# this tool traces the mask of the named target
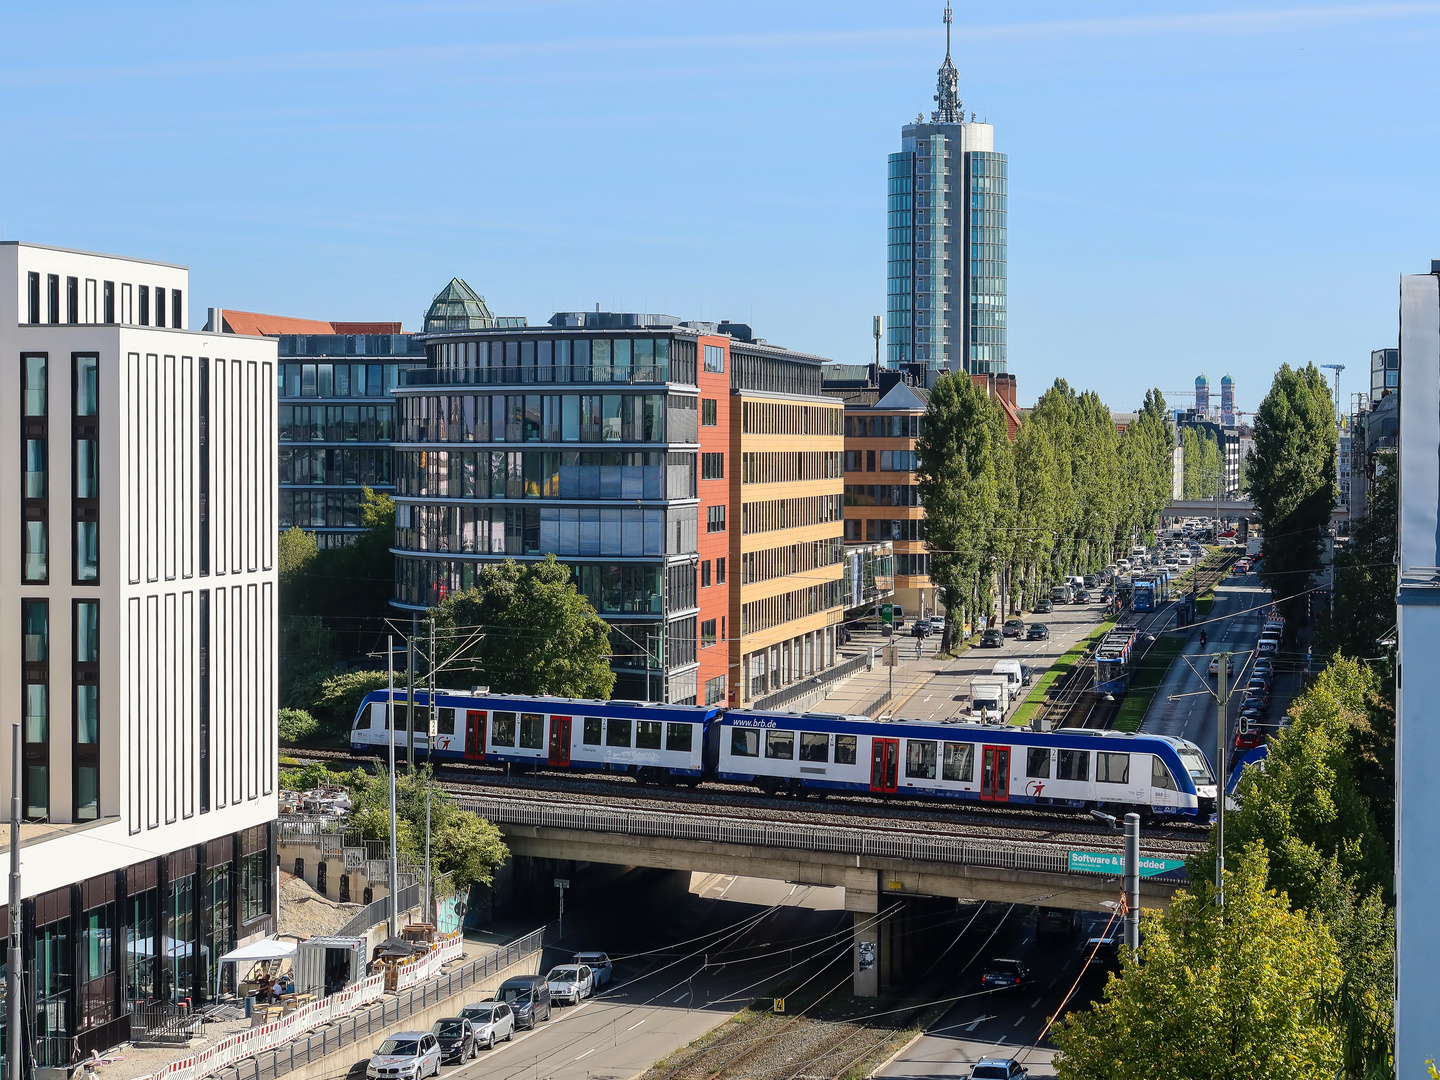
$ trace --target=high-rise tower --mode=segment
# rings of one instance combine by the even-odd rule
[[[921,115],[902,127],[902,150],[888,157],[888,305],[887,358],[891,366],[910,361],[974,373],[1004,373],[1007,369],[1006,307],[1007,158],[995,152],[993,126],[966,119],[958,90],[958,74],[950,55],[951,6],[944,11],[948,50],[938,74],[936,104],[928,124]]]

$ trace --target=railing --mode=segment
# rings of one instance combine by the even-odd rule
[[[609,385],[616,384],[665,383],[670,373],[667,364],[653,364],[618,368],[613,365],[587,365],[456,369],[417,368],[406,371],[403,386],[462,385],[566,384],[576,383]]]
[[[775,710],[822,689],[829,684],[863,669],[870,660],[867,651],[786,688],[753,701],[750,707],[757,710]]]
[[[373,926],[388,919],[390,911],[391,896],[386,896],[367,905],[339,930],[335,931],[335,936],[355,936],[363,934]],[[415,907],[420,901],[422,885],[414,884],[400,890],[397,895],[397,914]]]
[[[872,718],[881,715],[883,710],[889,703],[894,695],[888,690],[883,692],[875,699],[867,704],[860,710],[861,714]]]
[[[131,1026],[131,1041],[138,1046],[184,1046],[198,1033],[202,1025],[202,1018],[190,1010],[166,1001],[144,1001],[134,1003],[130,1008]]]

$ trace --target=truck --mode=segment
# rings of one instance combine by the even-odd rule
[[[1002,723],[1007,713],[1011,698],[1007,678],[992,676],[980,676],[973,680],[970,689],[971,707],[970,718],[987,723]]]

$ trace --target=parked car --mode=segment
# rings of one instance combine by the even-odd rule
[[[1032,609],[1032,613],[1037,614],[1048,614],[1053,612],[1054,604],[1049,598],[1043,598],[1038,600]]]
[[[982,631],[981,638],[979,643],[980,647],[1003,647],[1003,635],[999,629],[992,628]]]
[[[439,1045],[436,1036],[428,1031],[405,1031],[387,1036],[370,1060],[366,1074],[370,1080],[421,1080],[426,1076],[438,1075],[441,1066]]]
[[[594,987],[592,975],[588,966],[579,964],[559,965],[551,970],[546,977],[552,1000],[577,1005],[593,992]]]
[[[438,1041],[440,1049],[440,1059],[442,1064],[454,1063],[459,1064],[474,1058],[478,1053],[478,1045],[472,1025],[466,1018],[458,1017],[441,1018],[433,1024],[431,1031]]]
[[[1015,1060],[988,1057],[978,1060],[969,1074],[969,1080],[1028,1080],[1028,1071]]]
[[[515,1027],[519,1029],[533,1029],[538,1022],[550,1020],[551,1000],[546,977],[537,975],[514,976],[502,983],[496,994],[496,1000],[509,1005],[513,1011]]]
[[[988,990],[1014,992],[1021,989],[1028,979],[1028,967],[1018,960],[997,958],[990,961],[982,975],[981,982],[982,989]]]
[[[1006,620],[1003,627],[1004,636],[1019,638],[1025,633],[1025,625],[1022,618],[1013,617]]]
[[[1234,750],[1239,751],[1247,751],[1258,747],[1263,744],[1264,738],[1257,725],[1249,725],[1248,731],[1242,732],[1237,730],[1234,741]]]
[[[1254,664],[1253,670],[1257,672],[1263,672],[1273,678],[1274,670],[1273,657],[1259,657]]]
[[[579,952],[574,955],[575,963],[588,966],[592,973],[594,989],[598,990],[609,984],[613,977],[613,965],[607,954],[603,952]],[[943,628],[943,617],[941,621]]]
[[[1031,623],[1026,632],[1026,640],[1033,641],[1037,641],[1048,640],[1050,635],[1048,625],[1043,623]]]
[[[486,1001],[469,1004],[461,1010],[460,1015],[470,1023],[478,1046],[488,1051],[498,1042],[512,1040],[515,1028],[515,1014],[509,1005],[498,1001]]]

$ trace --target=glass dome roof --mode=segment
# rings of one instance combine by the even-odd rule
[[[478,294],[462,279],[452,278],[448,285],[434,297],[424,320],[425,332],[454,331],[489,328],[495,326],[495,320],[483,298]]]

